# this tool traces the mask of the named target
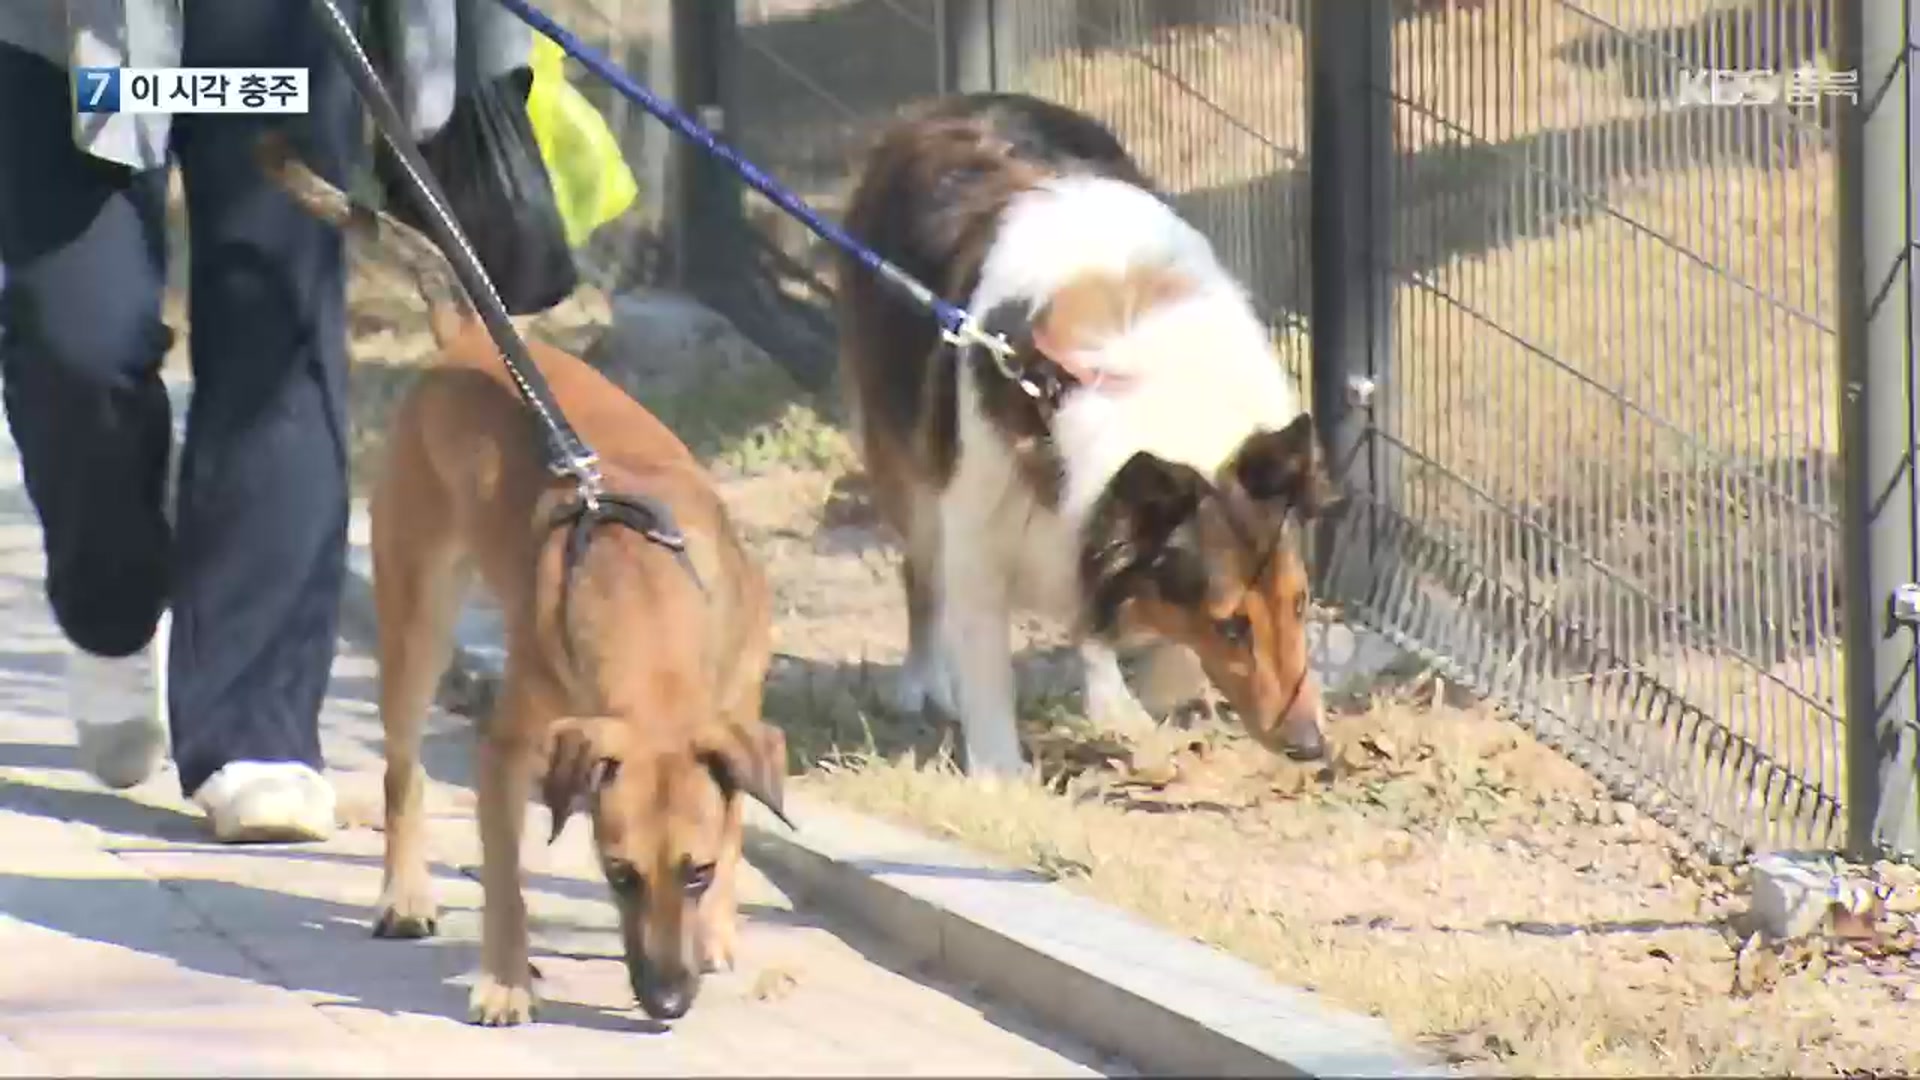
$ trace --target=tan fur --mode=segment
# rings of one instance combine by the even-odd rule
[[[420,747],[428,706],[449,658],[451,629],[469,574],[475,571],[504,613],[508,658],[496,713],[484,724],[476,756],[485,902],[481,974],[470,999],[470,1018],[484,1024],[522,1023],[534,1012],[520,858],[526,806],[542,776],[557,832],[577,799],[591,810],[596,850],[615,887],[635,992],[650,1012],[683,1013],[703,968],[732,964],[743,791],[778,807],[785,739],[761,720],[763,682],[771,655],[771,607],[764,575],[740,544],[709,477],[683,443],[655,417],[586,363],[539,341],[527,346],[567,419],[599,454],[609,492],[650,495],[672,508],[699,581],[664,548],[614,523],[597,528],[574,583],[566,628],[560,626],[563,536],[546,525],[574,490],[544,470],[535,427],[482,323],[451,303],[436,303],[429,317],[442,357],[416,383],[394,414],[383,473],[370,505],[386,767],[386,873],[375,933],[397,937],[428,936],[436,923],[427,860]],[[344,216],[345,199],[281,152],[263,152],[263,163],[298,201],[332,221]],[[433,245],[389,220],[383,228],[426,274]],[[709,866],[712,883],[701,891],[685,882]],[[619,888],[629,874],[645,884],[645,894]]]
[[[1077,359],[1077,354],[1119,334],[1157,307],[1176,302],[1195,290],[1193,281],[1165,267],[1133,267],[1121,275],[1087,274],[1056,291],[1032,326],[1033,341],[1037,350],[1082,384],[1092,384],[1099,379]]]

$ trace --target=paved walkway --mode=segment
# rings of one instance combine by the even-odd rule
[[[554,848],[529,847],[529,897],[547,1007],[542,1022],[514,1029],[480,1029],[463,1024],[468,974],[476,960],[478,887],[470,872],[477,859],[462,719],[438,716],[428,758],[438,783],[429,804],[442,910],[440,939],[409,943],[372,940],[367,917],[379,885],[381,835],[367,828],[346,829],[328,845],[236,849],[207,844],[170,771],[126,796],[103,790],[75,768],[60,676],[63,647],[41,600],[38,536],[9,443],[0,435],[0,1075],[96,1074],[201,1075],[1094,1075],[1089,1056],[978,1003],[880,966],[857,940],[828,930],[753,874],[745,891],[741,971],[710,979],[694,1012],[667,1032],[632,1009],[611,914],[578,824]],[[344,647],[324,719],[327,752],[349,809],[360,821],[377,817],[379,734],[371,660]]]

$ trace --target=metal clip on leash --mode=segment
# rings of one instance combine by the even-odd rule
[[[1043,389],[1013,364],[1014,350],[1003,336],[989,333],[968,312],[947,304],[928,288],[891,262],[876,256],[872,267],[901,292],[933,312],[940,325],[943,340],[957,348],[976,346],[986,350],[1003,376],[1013,382],[1029,396],[1037,400],[1043,397]]]
[[[988,350],[998,370],[1031,397],[1042,398],[1042,388],[1013,364],[1014,350],[1002,336],[987,333],[967,311],[948,303],[901,268],[864,245],[817,212],[680,109],[654,94],[597,50],[589,46],[526,0],[497,0],[502,5],[620,93],[671,128],[726,163],[750,185],[821,238],[855,258],[906,297],[932,313],[940,325],[943,339],[956,347],[977,346]]]
[[[985,348],[989,353],[997,369],[1031,398],[1038,400],[1044,397],[1044,390],[1028,376],[1020,372],[1012,362],[1014,351],[1003,336],[987,333],[969,316],[957,330],[942,329],[942,339],[957,347],[963,348],[970,344]]]
[[[398,159],[414,191],[427,204],[426,226],[464,287],[500,353],[510,379],[542,427],[546,443],[546,464],[553,475],[572,478],[588,510],[598,510],[603,487],[597,456],[569,425],[512,323],[494,287],[449,208],[447,199],[408,133],[408,128],[346,17],[333,0],[312,0],[312,5],[379,132]]]

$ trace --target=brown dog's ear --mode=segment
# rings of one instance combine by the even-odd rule
[[[1202,502],[1214,489],[1197,470],[1142,451],[1135,453],[1115,475],[1087,518],[1081,560],[1082,576],[1093,598],[1092,629],[1099,633],[1110,627],[1120,608],[1148,572],[1163,585],[1184,593],[1195,583],[1182,580],[1193,575],[1179,572],[1188,568],[1198,573],[1198,564],[1184,557],[1198,541],[1187,527],[1194,521]]]
[[[1249,436],[1236,452],[1229,467],[1230,475],[1255,502],[1299,513],[1302,518],[1314,518],[1338,503],[1340,497],[1325,469],[1312,415],[1303,413],[1279,431],[1261,431]]]
[[[566,717],[555,722],[550,731],[548,768],[542,783],[542,796],[551,818],[550,844],[557,839],[567,821],[590,797],[613,779],[620,765],[622,724],[609,717]]]
[[[723,725],[703,741],[699,751],[721,790],[729,797],[737,793],[746,794],[762,804],[791,829],[796,828],[783,810],[784,780],[787,773],[787,748],[784,734],[779,728],[761,721],[745,725]]]

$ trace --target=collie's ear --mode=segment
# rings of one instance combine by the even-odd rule
[[[542,798],[551,816],[550,844],[556,840],[568,819],[617,775],[623,753],[626,729],[617,717],[566,717],[554,722],[550,732],[547,770],[541,785]]]
[[[1303,413],[1279,431],[1260,431],[1248,437],[1234,454],[1227,472],[1246,494],[1257,503],[1312,519],[1336,507],[1342,499],[1326,470],[1312,416]]]
[[[1190,545],[1182,543],[1203,502],[1214,491],[1203,475],[1187,465],[1167,461],[1140,450],[1117,472],[1087,518],[1082,555],[1082,577],[1093,603],[1093,628],[1099,632],[1110,626],[1121,605],[1152,576],[1159,579]]]

